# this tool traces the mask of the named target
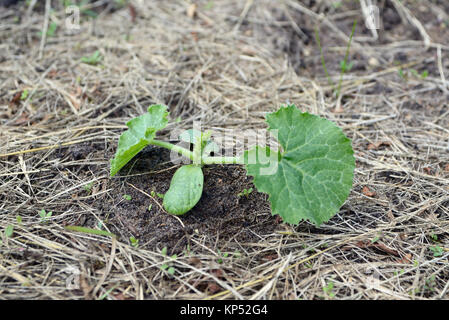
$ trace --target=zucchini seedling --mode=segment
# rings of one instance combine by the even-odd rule
[[[193,142],[193,150],[156,139],[156,132],[166,127],[168,123],[167,107],[163,105],[151,105],[146,113],[127,122],[128,130],[122,133],[118,142],[118,148],[114,157],[111,161],[110,176],[114,175],[147,145],[153,145],[166,148],[190,159],[192,163],[179,167],[173,176],[170,186],[163,199],[163,206],[168,213],[179,215],[186,213],[196,205],[202,195],[204,178],[201,166],[217,164],[243,164],[248,174],[254,177],[253,182],[258,191],[268,193],[272,214],[279,214],[285,223],[297,224],[302,220],[308,220],[318,226],[336,214],[347,198],[352,187],[355,164],[351,140],[347,138],[339,127],[329,120],[299,110],[293,105],[283,106],[275,112],[267,114],[266,119],[271,134],[275,133],[281,147],[277,152],[265,146],[256,146],[235,157],[210,156],[212,151],[217,151],[217,145],[211,140],[211,131],[203,132],[189,129],[180,136],[180,140]]]

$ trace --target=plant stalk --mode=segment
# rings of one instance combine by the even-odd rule
[[[152,145],[154,145],[162,147],[167,149],[172,150],[188,158],[193,161],[194,157],[193,156],[193,152],[191,152],[191,151],[179,146],[171,144],[171,143],[153,139],[151,142]]]
[[[176,152],[186,157],[193,161],[195,157],[193,152],[182,147],[175,145],[171,144],[171,143],[153,139],[150,144],[154,145],[159,146]],[[239,157],[201,157],[201,165],[222,164],[245,164]]]
[[[205,157],[203,158],[202,159],[202,163],[205,164],[244,164],[244,163],[240,157]]]

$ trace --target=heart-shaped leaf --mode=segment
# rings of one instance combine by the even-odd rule
[[[355,164],[351,142],[333,122],[308,113],[302,113],[293,105],[280,108],[277,112],[266,115],[270,132],[276,134],[283,151],[275,152],[268,148],[256,147],[243,153],[243,160],[247,169],[248,175],[254,176],[254,183],[258,191],[267,193],[271,204],[272,214],[279,214],[285,223],[298,224],[301,220],[306,219],[317,225],[329,220],[339,209],[347,198],[352,187],[353,176]]]
[[[122,133],[119,139],[118,146],[115,156],[111,161],[110,176],[112,177],[138,153],[154,139],[156,132],[166,127],[168,122],[167,117],[168,114],[166,105],[151,105],[148,109],[147,113],[141,116],[135,118],[127,122],[128,130]]]
[[[194,207],[200,199],[202,194],[204,177],[201,167],[196,165],[184,165],[177,170],[173,176],[169,189],[164,196],[163,205],[166,211],[172,214],[181,215],[185,213]]]

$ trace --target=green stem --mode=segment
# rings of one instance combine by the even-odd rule
[[[152,140],[151,143],[153,145],[159,146],[176,152],[188,158],[194,162],[195,157],[194,153],[182,147],[177,146],[170,143],[158,140]],[[203,157],[201,160],[201,164],[207,165],[216,164],[245,164],[239,157]]]
[[[188,158],[193,161],[193,152],[182,147],[174,145],[170,143],[158,140],[154,140],[154,138],[151,142],[151,144],[158,146],[163,147],[167,149],[172,150]]]
[[[241,157],[205,157],[202,159],[202,163],[205,164],[244,164],[244,162],[239,158]]]

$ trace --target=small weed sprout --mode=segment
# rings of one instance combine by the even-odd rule
[[[55,22],[51,22],[48,26],[46,34],[46,37],[53,37],[55,34],[58,27],[58,24]],[[41,38],[43,35],[42,31],[39,31],[38,34]]]
[[[231,257],[229,252],[221,252],[218,248],[217,251],[219,258],[217,259],[217,263],[221,264],[225,261],[223,260],[229,257],[230,259]],[[242,255],[237,249],[235,252],[231,253],[232,257],[239,259]]]
[[[81,62],[91,65],[97,65],[102,59],[102,57],[99,50],[97,50],[90,56],[85,56],[81,58]]]
[[[165,272],[166,272],[170,275],[174,275],[175,271],[175,269],[172,265],[172,261],[173,261],[177,259],[177,255],[175,254],[170,257],[167,257],[167,247],[165,247],[161,250],[161,254],[171,260],[171,261],[165,263],[161,265],[160,269]]]
[[[26,100],[29,94],[29,93],[28,89],[24,89],[22,92],[20,99],[21,100]]]
[[[11,238],[14,232],[14,226],[9,224],[5,229],[4,231],[0,233],[0,246],[4,244],[7,246],[8,242],[8,238]]]
[[[139,244],[139,240],[137,239],[133,236],[132,235],[129,239],[131,243],[131,246],[135,247],[136,248],[137,248]]]
[[[229,253],[225,252],[222,253],[218,248],[217,250],[217,254],[218,252],[219,258],[217,259],[217,263],[222,264],[223,262],[223,258],[227,258],[229,255]]]
[[[42,209],[42,210],[38,212],[38,213],[40,217],[40,221],[43,223],[47,222],[52,215],[52,211],[48,212],[47,213],[45,209]]]
[[[13,234],[14,230],[14,229],[13,225],[7,225],[7,227],[5,229],[4,233],[6,238],[11,238]]]
[[[93,181],[83,186],[83,188],[87,193],[91,193],[91,191],[94,183]]]
[[[164,194],[156,192],[157,191],[151,190],[150,195],[154,198],[158,197],[158,198],[162,199],[164,198]]]
[[[343,60],[339,62],[341,63],[340,64],[341,72],[343,73],[347,71],[350,71],[351,70],[353,66],[353,62],[348,63],[344,60]]]
[[[333,292],[334,286],[334,285],[333,281],[329,281],[326,286],[323,287],[323,290],[327,297],[331,298],[331,299],[335,297],[335,293]]]
[[[434,274],[432,275],[426,279],[424,287],[424,290],[434,291],[436,286],[436,277]]]
[[[437,245],[435,246],[429,247],[429,248],[432,252],[434,257],[441,257],[444,253],[444,248],[441,247]]]
[[[244,197],[243,196],[247,198],[248,198],[251,193],[253,192],[253,188],[245,189],[247,188],[243,189],[243,191],[237,194],[239,195],[236,196],[240,197]]]

